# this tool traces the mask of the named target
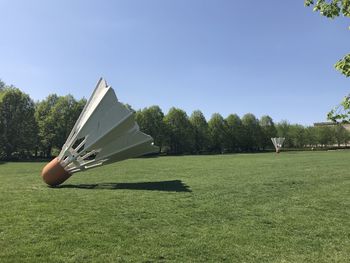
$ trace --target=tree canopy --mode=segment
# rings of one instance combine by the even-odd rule
[[[227,136],[228,134],[227,145],[228,149],[232,152],[237,152],[241,151],[242,147],[242,141],[244,134],[243,126],[242,122],[240,118],[237,114],[231,114],[226,118],[227,130]]]
[[[222,116],[218,113],[214,113],[208,123],[209,129],[210,139],[211,137],[210,144],[210,148],[212,152],[219,153],[223,153],[225,148],[227,135],[227,126],[226,122]]]
[[[253,151],[258,150],[261,145],[261,128],[259,124],[259,120],[255,117],[255,115],[251,113],[246,113],[242,118],[242,122],[244,129],[243,145],[245,150],[248,151]]]
[[[145,132],[147,134],[151,135],[154,140],[154,143],[159,147],[160,153],[162,150],[162,148],[165,142],[166,134],[166,127],[164,122],[163,121],[164,117],[164,113],[162,111],[159,106],[152,106],[148,108],[145,108],[136,112],[136,116],[135,118],[140,127],[141,131]]]
[[[285,137],[285,147],[290,148],[307,148],[343,147],[350,141],[350,132],[342,125],[306,127],[296,124],[291,124],[286,121],[275,123],[271,117],[267,115],[263,116],[259,119],[250,113],[246,114],[241,118],[236,114],[232,113],[225,118],[219,113],[214,113],[208,121],[200,110],[194,110],[189,118],[184,110],[172,107],[165,116],[160,107],[156,105],[135,111],[130,105],[125,104],[126,107],[135,113],[135,118],[142,131],[152,136],[156,145],[160,147],[160,154],[194,154],[229,153],[273,150],[273,145],[270,137]],[[9,86],[4,83],[3,88],[0,92],[0,160],[7,160],[33,158],[46,158],[57,155],[86,103],[85,99],[77,100],[72,95],[60,96],[52,94],[42,100],[35,103],[29,96],[13,86]]]
[[[313,6],[313,11],[318,12],[323,16],[328,18],[333,19],[340,16],[350,17],[350,0],[314,0],[304,0],[305,6]],[[349,123],[350,121],[350,94],[345,96],[342,102],[328,113],[327,118],[335,122],[340,121],[338,122]],[[350,54],[347,54],[335,64],[335,68],[348,78],[350,75]]]
[[[4,91],[5,85],[5,84],[0,78],[0,93],[3,89]]]
[[[271,138],[272,138],[276,137],[277,133],[277,131],[274,123],[272,118],[270,116],[266,115],[264,117],[263,115],[259,121],[259,122],[261,129],[261,143],[263,148],[265,148],[269,146],[271,142]]]
[[[20,155],[16,157],[22,157],[27,154],[30,150],[35,148],[37,143],[36,138],[37,129],[34,117],[35,107],[33,102],[28,95],[15,88],[5,88],[0,94],[0,154],[4,154],[4,159],[9,159],[14,158],[13,154]]]
[[[74,97],[70,95],[60,97],[55,94],[53,94],[37,104],[35,114],[35,118],[37,122],[39,130],[39,144],[40,150],[44,152],[47,157],[51,157],[52,147],[61,148],[64,143],[80,114],[87,100],[83,99],[78,101],[74,99]]]
[[[189,119],[193,129],[193,151],[196,153],[206,152],[208,150],[209,136],[209,129],[208,124],[203,114],[200,110],[196,110],[191,114],[190,119]]]
[[[164,118],[165,123],[168,129],[168,136],[167,141],[169,148],[169,152],[175,154],[181,154],[190,152],[191,148],[192,138],[192,129],[191,124],[187,115],[186,112],[180,109],[174,107],[169,110],[168,114]]]

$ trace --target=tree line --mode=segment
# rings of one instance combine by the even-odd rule
[[[222,153],[255,152],[274,149],[270,137],[285,137],[285,148],[319,148],[336,145],[345,145],[350,139],[350,133],[342,126],[333,126],[307,127],[296,124],[291,124],[286,121],[275,123],[271,117],[266,115],[258,119],[252,113],[248,113],[241,117],[236,114],[231,114],[225,118],[218,113],[214,113],[208,121],[200,110],[196,110],[189,116],[181,109],[173,107],[165,115],[159,106],[153,106],[135,111],[128,104],[124,105],[134,112],[136,120],[142,131],[152,136],[161,153],[168,154],[201,154]],[[60,96],[53,94],[41,101],[35,102],[29,96],[13,86],[8,86],[0,80],[0,159],[4,160],[42,158],[49,158],[53,155],[57,155],[64,143],[86,103],[85,99],[76,100],[72,95]]]

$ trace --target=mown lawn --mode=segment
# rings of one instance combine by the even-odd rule
[[[251,154],[203,156],[170,157],[135,159],[76,174],[60,188],[49,188],[41,180],[39,175],[44,163],[0,163],[0,262],[202,262],[350,262],[350,151],[332,152],[305,152],[273,154]]]

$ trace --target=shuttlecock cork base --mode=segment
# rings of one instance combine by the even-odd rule
[[[58,158],[55,158],[44,167],[42,171],[41,176],[43,178],[44,182],[50,186],[55,186],[59,185],[68,179],[72,174],[71,174],[64,169],[61,165]]]

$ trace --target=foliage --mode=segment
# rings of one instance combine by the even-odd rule
[[[51,151],[54,143],[53,142],[55,138],[56,134],[55,129],[54,116],[52,116],[52,109],[57,102],[59,98],[56,94],[50,95],[44,100],[36,104],[35,118],[37,123],[38,123],[39,133],[38,132],[40,142],[39,146],[42,151],[44,151],[47,157],[51,157]]]
[[[304,134],[306,143],[305,147],[306,146],[313,148],[317,146],[318,142],[316,134],[317,127],[312,127],[306,127],[305,130]]]
[[[215,153],[223,153],[225,149],[226,144],[227,132],[227,125],[223,117],[218,113],[214,113],[211,118],[208,122],[209,131],[210,139],[210,150]]]
[[[190,119],[189,118],[193,131],[192,129],[193,137],[193,152],[196,153],[206,152],[208,150],[209,138],[209,127],[207,122],[202,112],[198,110],[196,110],[191,114]]]
[[[322,15],[328,18],[334,19],[335,18],[341,15],[341,14],[346,17],[350,17],[350,0],[320,0],[315,1],[313,0],[305,0],[304,2],[306,6],[314,6],[313,11],[318,11]]]
[[[305,128],[301,125],[296,124],[294,125],[290,125],[289,133],[288,136],[290,139],[291,143],[291,147],[299,148],[303,148],[307,143],[305,133]]]
[[[345,17],[350,17],[350,0],[330,0],[332,1],[320,0],[315,1],[313,0],[305,0],[305,6],[313,6],[313,11],[318,12],[325,17],[333,19],[342,15]],[[341,104],[330,111],[327,116],[329,120],[336,122],[350,123],[350,95],[346,96]],[[347,54],[335,64],[335,68],[348,78],[350,75],[350,54]]]
[[[67,138],[74,125],[85,105],[86,101],[84,99],[77,102],[72,95],[66,95],[59,98],[57,102],[51,110],[52,116],[55,122],[55,129],[56,136],[53,142],[53,146],[61,149]]]
[[[0,92],[5,89],[5,85],[6,86],[4,82],[0,79]]]
[[[162,148],[165,142],[166,134],[166,126],[164,122],[164,114],[160,108],[159,106],[152,106],[148,108],[145,108],[142,110],[137,111],[135,115],[135,119],[139,125],[141,130],[147,134],[151,135],[154,140],[155,146],[156,144],[159,148],[160,152],[162,151]]]
[[[251,113],[245,115],[241,118],[236,114],[230,114],[226,119],[218,113],[213,114],[208,123],[202,112],[198,110],[194,111],[189,118],[184,110],[176,108],[171,108],[165,117],[159,106],[152,106],[135,112],[129,104],[123,104],[129,109],[135,113],[135,118],[142,131],[152,136],[156,145],[160,147],[160,152],[171,154],[179,154],[228,153],[272,150],[271,137],[286,137],[284,146],[288,148],[319,147],[325,147],[337,145],[342,147],[347,145],[350,139],[349,131],[342,126],[324,127],[306,127],[295,124],[290,124],[286,121],[275,124],[270,116],[266,115],[258,119]],[[12,86],[6,86],[0,94],[0,159],[8,159],[34,157],[49,157],[58,153],[70,132],[85,104],[85,99],[77,100],[71,95],[64,96],[50,95],[45,99],[34,104],[30,97]]]
[[[231,152],[238,152],[242,150],[242,141],[244,137],[244,128],[242,122],[240,118],[237,114],[231,114],[226,118],[227,130],[227,143],[228,151]]]
[[[328,119],[332,120],[334,122],[340,121],[342,123],[350,123],[350,96],[346,96],[343,100],[340,105],[331,110],[328,114]]]
[[[334,143],[335,141],[334,137],[333,136],[333,132],[331,127],[327,126],[320,126],[316,131],[316,135],[318,139],[318,141],[321,145],[322,146],[326,146]]]
[[[136,113],[136,112],[130,104],[126,103],[124,104],[123,104],[127,109],[134,113]]]
[[[334,127],[334,131],[331,133],[334,134],[334,140],[338,145],[338,146],[346,144],[350,139],[350,133],[341,125],[337,125]]]
[[[278,123],[276,127],[277,131],[277,136],[285,138],[284,145],[286,147],[292,147],[292,140],[290,136],[290,127],[291,125],[287,122],[289,121],[284,120],[279,123]]]
[[[262,116],[259,122],[259,124],[261,128],[261,137],[262,135],[261,142],[262,148],[264,149],[270,146],[271,144],[271,138],[273,138],[277,136],[277,131],[274,123],[271,117],[267,115],[263,116]]]
[[[36,109],[35,116],[39,129],[40,147],[47,157],[50,157],[52,152],[53,147],[60,149],[63,145],[86,103],[85,99],[77,101],[70,95],[60,97],[55,94],[50,95],[44,100],[38,103]]]
[[[249,151],[254,151],[259,150],[259,149],[262,145],[262,137],[261,128],[259,124],[259,120],[255,117],[255,115],[251,113],[246,113],[242,118],[242,122],[244,129],[244,134],[242,143],[243,143],[244,150]]]
[[[14,88],[5,88],[0,94],[0,154],[4,153],[4,159],[10,159],[15,158],[14,154],[20,155],[16,157],[28,156],[31,149],[34,149],[36,145],[36,139],[37,129],[34,117],[34,103],[27,94],[25,94],[18,89]]]
[[[191,152],[192,147],[191,142],[192,144],[192,136],[193,136],[191,124],[187,115],[186,112],[180,109],[174,107],[169,110],[167,115],[165,116],[164,120],[167,127],[168,132],[168,136],[167,141],[169,148],[169,153],[176,154],[181,154]]]

